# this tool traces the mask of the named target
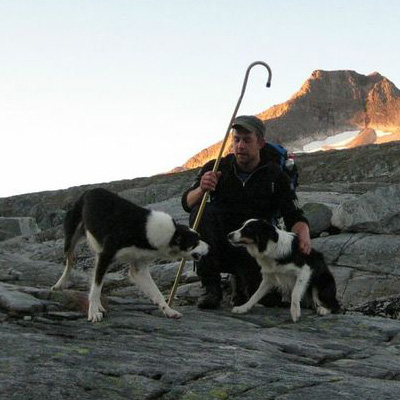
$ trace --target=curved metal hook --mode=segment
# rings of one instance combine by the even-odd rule
[[[271,69],[268,64],[262,61],[256,61],[249,65],[246,72],[245,77],[243,84],[241,93],[239,101],[240,100],[241,100],[244,94],[246,88],[249,75],[252,68],[257,65],[261,65],[265,67],[268,71],[268,80],[266,84],[266,87],[270,87],[271,85],[272,73]]]

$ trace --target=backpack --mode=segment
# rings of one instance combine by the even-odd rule
[[[281,167],[282,171],[286,173],[290,179],[292,189],[295,190],[298,186],[298,182],[299,176],[297,167],[294,160],[294,153],[289,154],[286,148],[278,144],[267,142],[261,150],[264,154],[267,159],[277,163]]]

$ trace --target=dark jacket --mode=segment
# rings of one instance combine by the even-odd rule
[[[262,156],[260,164],[243,183],[238,176],[238,168],[236,164],[234,155],[231,154],[221,159],[218,170],[222,173],[215,191],[210,193],[210,199],[220,212],[229,214],[243,222],[250,218],[261,218],[273,221],[279,214],[283,217],[287,229],[290,230],[295,223],[301,221],[308,223],[298,205],[298,200],[295,192],[291,189],[289,177],[282,171],[279,165]],[[182,197],[182,205],[186,212],[192,211],[187,204],[187,194],[200,185],[201,176],[206,172],[213,169],[215,160],[211,160],[203,166],[191,187],[185,191]]]

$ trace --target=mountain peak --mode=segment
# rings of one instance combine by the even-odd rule
[[[313,71],[311,75],[304,83],[298,91],[292,95],[288,101],[272,107],[256,115],[264,121],[266,129],[266,140],[273,142],[280,143],[292,151],[304,151],[305,146],[317,141],[323,141],[340,134],[349,133],[353,135],[349,141],[349,146],[353,147],[371,143],[378,143],[400,140],[400,90],[389,80],[376,71],[366,75],[360,74],[352,70],[341,70],[329,71],[317,69]],[[183,168],[194,168],[217,156],[220,147],[217,143],[188,160]],[[322,148],[328,149],[335,148],[330,145]],[[226,153],[230,151],[228,142]]]
[[[351,70],[341,70],[333,71],[315,70],[298,91],[286,102],[272,107],[258,115],[265,122],[268,139],[285,145],[301,151],[304,145],[313,140],[321,140],[345,131],[362,131],[368,127],[382,132],[397,133],[400,129],[400,92],[393,83],[379,73],[375,72],[367,76]]]

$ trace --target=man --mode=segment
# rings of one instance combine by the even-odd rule
[[[261,280],[260,269],[256,262],[244,249],[231,246],[226,239],[228,233],[239,228],[245,220],[252,218],[262,218],[272,221],[277,214],[282,215],[287,229],[296,233],[299,237],[299,247],[305,253],[310,253],[311,245],[308,223],[298,205],[297,196],[291,188],[288,176],[282,171],[277,163],[270,160],[267,153],[263,151],[265,128],[263,122],[255,116],[238,116],[232,125],[233,145],[233,153],[221,159],[218,172],[212,172],[215,160],[210,161],[204,165],[192,186],[183,193],[182,200],[183,208],[190,213],[190,221],[192,225],[205,192],[210,191],[210,201],[206,206],[198,230],[202,237],[210,246],[210,253],[196,264],[197,272],[206,291],[199,299],[197,307],[205,309],[217,308],[222,298],[222,292],[220,282],[220,272],[227,272],[235,275],[242,289],[234,300],[234,305],[239,305],[245,302],[257,288]]]

